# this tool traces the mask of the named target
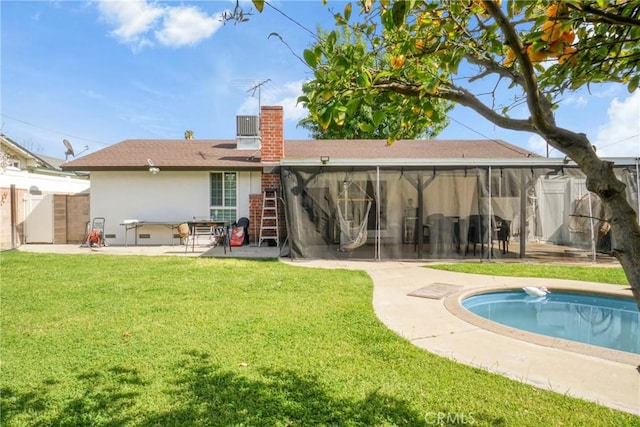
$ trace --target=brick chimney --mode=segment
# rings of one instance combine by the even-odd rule
[[[261,159],[263,163],[279,163],[280,159],[285,157],[284,149],[283,110],[283,106],[261,106]]]

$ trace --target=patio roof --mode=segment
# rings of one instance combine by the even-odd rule
[[[445,140],[432,139],[428,140],[399,140],[390,145],[384,140],[290,140],[285,143],[285,160],[317,159],[321,156],[327,156],[338,159],[378,160],[383,159],[429,159],[472,158],[520,158],[541,157],[531,152],[501,140]]]

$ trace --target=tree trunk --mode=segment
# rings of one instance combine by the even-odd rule
[[[620,263],[631,286],[634,298],[640,310],[640,226],[638,222],[638,215],[627,200],[625,193],[625,185],[615,175],[612,162],[602,160],[597,155],[584,134],[576,134],[560,132],[564,133],[548,139],[551,145],[562,151],[575,161],[586,177],[586,185],[588,190],[598,195],[602,201],[605,213],[605,220],[611,225],[612,245],[611,253]]]
[[[638,307],[640,310],[640,228],[637,215],[629,203],[624,192],[625,186],[615,177],[611,163],[599,160],[590,164],[586,168],[600,170],[587,175],[587,188],[601,198],[605,211],[605,218],[611,226],[612,240],[613,245],[610,253],[616,257],[621,264],[631,286]]]

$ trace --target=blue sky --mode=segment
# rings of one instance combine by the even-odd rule
[[[258,105],[283,105],[285,113],[285,139],[308,139],[308,133],[295,125],[306,113],[296,102],[303,82],[311,77],[309,70],[297,57],[313,42],[312,34],[319,25],[328,30],[334,23],[328,9],[342,10],[346,2],[330,0],[325,8],[319,0],[295,1],[278,0],[272,3],[281,13],[267,6],[262,14],[256,12],[247,23],[222,25],[219,14],[234,7],[234,1],[40,1],[4,1],[0,2],[1,30],[1,90],[0,107],[2,132],[35,153],[64,158],[63,138],[71,141],[76,152],[90,153],[126,139],[139,138],[183,138],[185,130],[193,130],[195,138],[235,139],[235,116],[259,113]],[[557,113],[558,124],[575,131],[586,133],[602,156],[640,156],[640,90],[631,95],[621,85],[597,85],[564,98]],[[501,130],[468,109],[457,106],[451,114],[452,124],[438,137],[450,139],[500,138],[545,156],[546,148],[540,138],[531,134]]]

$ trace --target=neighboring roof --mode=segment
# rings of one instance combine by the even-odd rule
[[[236,140],[194,140],[176,139],[174,140],[126,140],[96,152],[73,160],[61,166],[63,170],[97,171],[102,170],[144,170],[149,168],[149,159],[155,167],[167,170],[253,169],[258,169],[268,165],[260,162],[261,151],[236,150]],[[389,146],[383,140],[285,140],[283,161],[311,159],[318,161],[321,156],[329,156],[333,160],[342,158],[345,162],[372,159],[380,161],[391,159],[446,159],[450,158],[463,159],[497,158],[504,159],[523,159],[540,156],[500,140],[400,140]]]
[[[3,134],[0,134],[0,145],[3,151],[14,158],[17,157],[25,160],[28,167],[32,167],[50,169],[55,169],[57,168],[43,158],[45,156],[38,156]]]
[[[67,160],[59,158],[43,155],[39,155],[39,157],[48,163],[51,167],[55,169],[60,170],[60,166]]]

